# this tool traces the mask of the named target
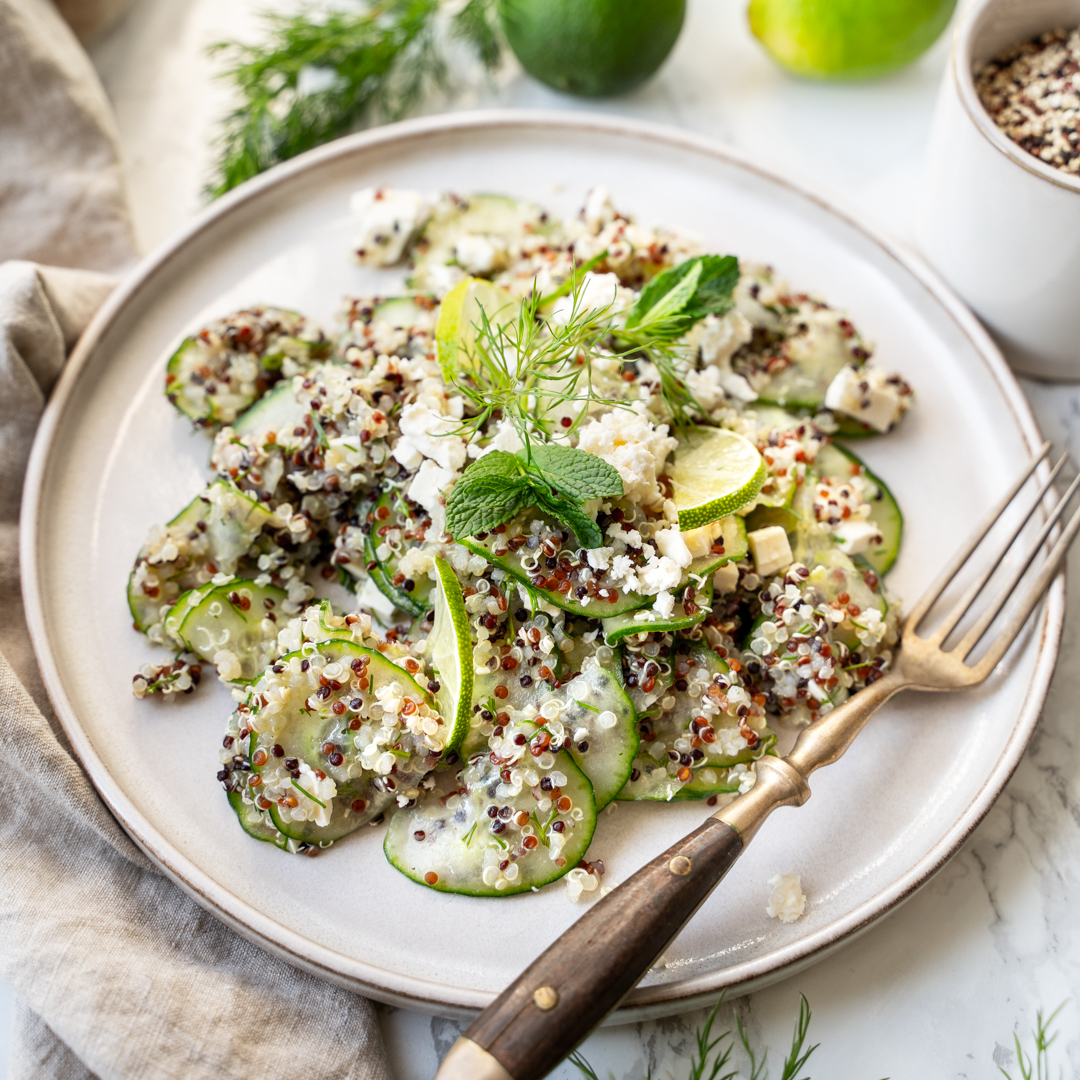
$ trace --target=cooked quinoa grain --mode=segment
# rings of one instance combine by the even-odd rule
[[[976,89],[983,104],[997,125],[1017,144],[1046,163],[1069,173],[1080,174],[1080,30],[1057,29],[1014,47],[988,63],[976,76]]]

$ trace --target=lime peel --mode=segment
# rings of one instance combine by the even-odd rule
[[[765,463],[757,448],[744,436],[724,428],[696,428],[681,437],[668,473],[673,489],[673,498],[681,530],[696,529],[732,514],[753,500],[762,488],[766,475]]]
[[[452,567],[443,558],[435,557],[435,565],[438,583],[434,598],[434,619],[429,641],[428,655],[438,677],[439,689],[434,695],[436,706],[444,721],[453,726],[445,747],[446,751],[454,750],[461,742],[470,725],[473,688],[473,648],[470,624],[460,583]]]
[[[442,374],[448,385],[453,385],[457,373],[469,360],[469,354],[475,345],[477,333],[476,326],[481,322],[481,309],[492,325],[509,326],[517,320],[520,304],[505,290],[484,279],[469,277],[458,283],[446,294],[440,305],[435,330],[436,352]]]

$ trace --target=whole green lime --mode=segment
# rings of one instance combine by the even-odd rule
[[[780,65],[799,75],[831,79],[859,79],[883,75],[907,65],[930,47],[947,25],[957,0],[750,0],[749,13],[750,28]]]
[[[624,93],[641,84],[658,69],[675,43],[684,21],[685,0],[499,0],[499,13],[505,36],[522,65],[536,78],[558,90],[583,97],[602,97]]]

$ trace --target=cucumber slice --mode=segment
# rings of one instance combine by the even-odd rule
[[[459,538],[458,542],[475,553],[481,555],[554,605],[574,614],[603,619],[648,605],[652,598],[631,592],[620,593],[611,581],[607,572],[597,573],[596,582],[597,594],[584,603],[576,595],[577,588],[585,588],[581,577],[582,563],[577,558],[577,550],[573,545],[573,533],[534,509],[529,509],[515,517],[497,532],[488,533],[469,538]],[[566,580],[554,588],[540,583],[555,579],[555,570],[548,568],[541,562],[537,566],[537,551],[543,561],[542,544],[549,539],[559,554],[565,544],[572,568]],[[538,547],[529,547],[525,540],[537,534]],[[540,521],[540,533],[532,534],[532,522]],[[606,599],[601,592],[616,596],[614,600]]]
[[[166,394],[176,408],[201,426],[230,424],[280,378],[284,362],[289,359],[296,369],[301,370],[330,355],[331,345],[320,331],[294,312],[270,308],[255,308],[232,314],[216,321],[182,342],[169,361],[166,376]]]
[[[560,690],[546,696],[539,705],[542,711],[547,700],[556,700],[563,706],[558,718],[561,728],[571,740],[568,752],[592,783],[596,807],[599,811],[615,798],[630,777],[639,741],[636,725],[636,711],[622,684],[618,655],[614,654],[614,661],[606,665],[595,655],[586,660],[580,672]]]
[[[445,746],[440,733],[448,729],[431,707],[431,698],[406,671],[376,651],[342,640],[333,640],[283,656],[265,672],[252,689],[245,721],[258,740],[258,749],[252,751],[252,794],[266,800],[275,827],[292,840],[314,844],[336,840],[378,817],[399,798],[409,801],[419,796],[418,782],[434,767]],[[423,722],[429,720],[435,736],[425,736]]]
[[[424,520],[421,511],[414,512],[397,490],[391,490],[381,494],[367,515],[372,528],[365,538],[365,556],[370,568],[368,572],[380,591],[401,610],[415,617],[423,615],[432,608],[432,593],[435,586],[427,575],[409,579],[397,569],[402,556],[413,544],[405,535],[422,525]]]
[[[547,216],[537,205],[501,195],[479,194],[457,201],[451,206],[439,206],[410,250],[413,269],[406,282],[409,287],[420,291],[443,295],[454,281],[453,271],[463,275],[455,249],[459,240],[466,236],[493,237],[496,258],[490,272],[499,269],[497,251],[507,239],[548,231]]]
[[[446,744],[447,750],[455,750],[469,728],[473,698],[473,647],[469,617],[466,611],[460,583],[452,567],[443,558],[435,557],[435,566],[439,581],[434,598],[435,617],[428,643],[428,651],[439,687],[435,694],[435,703],[444,720],[453,727]]]
[[[870,520],[877,528],[882,540],[881,544],[863,553],[866,560],[879,575],[884,575],[894,563],[898,554],[902,537],[903,517],[895,498],[882,480],[867,468],[857,456],[844,447],[831,442],[820,449],[817,460],[817,470],[821,475],[846,480],[861,472],[870,485],[868,501],[871,507]]]
[[[530,891],[560,878],[580,863],[594,834],[596,813],[591,783],[565,752],[491,762],[493,751],[473,757],[460,771],[438,770],[436,786],[413,808],[396,811],[388,824],[383,850],[392,865],[414,881],[440,891],[477,896],[501,896]],[[516,730],[509,730],[503,741],[512,742]]]
[[[250,836],[257,840],[270,843],[279,848],[287,851],[289,847],[289,838],[279,831],[273,822],[269,812],[262,811],[252,802],[245,802],[240,791],[228,791],[227,796],[230,805],[236,814],[242,828]]]
[[[258,585],[247,579],[235,578],[227,583],[185,594],[166,618],[166,629],[174,618],[174,612],[183,617],[174,633],[183,645],[202,659],[217,665],[220,676],[227,681],[239,684],[250,683],[259,677],[270,662],[278,657],[277,633],[282,627],[277,621],[277,612],[288,598],[287,591],[272,585]]]
[[[693,429],[681,436],[667,473],[673,489],[672,497],[678,512],[680,527],[685,530],[695,529],[732,514],[753,500],[762,487],[766,474],[764,460],[754,445],[746,438],[728,429],[702,427]]]
[[[702,799],[739,789],[740,775],[731,771],[734,766],[752,762],[773,747],[776,737],[768,728],[752,747],[739,734],[739,721],[723,712],[711,710],[704,704],[709,701],[708,687],[719,677],[722,686],[739,685],[724,660],[702,643],[677,639],[674,647],[675,679],[672,693],[663,698],[659,712],[640,721],[641,742],[630,780],[617,797],[625,801],[661,801]],[[704,726],[697,717],[709,720]]]
[[[304,438],[295,435],[296,428],[305,426],[307,412],[297,399],[291,380],[285,380],[265,395],[242,414],[233,425],[234,434],[240,439],[251,435],[259,446],[265,444],[269,435],[273,432],[275,445],[287,453],[298,447]]]
[[[206,583],[217,573],[233,574],[263,528],[272,518],[272,514],[258,502],[250,498],[229,480],[219,479],[211,484],[163,528],[155,527],[141,549],[129,578],[128,601],[136,628],[147,634],[155,628],[183,592]]]
[[[711,573],[703,587],[697,587],[692,583],[685,586],[676,599],[671,616],[665,618],[657,615],[651,607],[605,619],[602,623],[604,638],[608,645],[613,645],[632,635],[669,632],[688,629],[703,621],[710,613],[713,596],[713,583]]]
[[[867,355],[852,327],[835,312],[830,312],[830,319],[811,318],[811,327],[805,332],[790,333],[781,346],[781,354],[791,362],[789,366],[769,376],[764,386],[759,389],[759,399],[762,404],[772,404],[788,409],[807,409],[817,411],[822,406],[828,386],[844,366],[861,364]],[[796,326],[808,324],[800,320]]]

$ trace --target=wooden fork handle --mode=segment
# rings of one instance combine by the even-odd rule
[[[547,1075],[629,992],[736,861],[744,846],[738,831],[714,816],[638,871],[631,878],[596,903],[487,1008],[454,1047],[437,1074],[440,1080],[508,1080],[536,1080]]]
[[[591,907],[479,1016],[450,1050],[435,1080],[541,1080],[608,1014],[635,985],[735,863],[742,851],[775,808],[803,804],[811,794],[806,780],[812,771],[840,757],[873,712],[907,683],[900,673],[890,674],[804,731],[788,759],[767,756],[756,762],[756,784]]]

